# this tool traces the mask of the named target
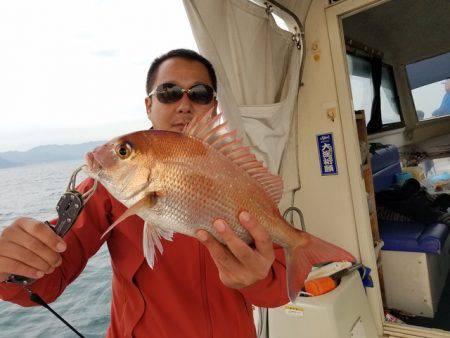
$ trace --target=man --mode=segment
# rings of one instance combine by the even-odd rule
[[[450,78],[447,78],[444,82],[445,90],[446,92],[442,100],[440,107],[434,111],[433,110],[432,116],[434,117],[438,117],[450,115]]]
[[[255,248],[248,246],[232,233],[228,225],[220,221],[214,223],[215,228],[222,236],[226,245],[220,243],[205,231],[199,231],[196,239],[176,233],[172,242],[163,241],[164,254],[158,256],[153,270],[149,268],[143,256],[142,241],[143,221],[136,216],[126,219],[102,240],[100,235],[125,211],[125,207],[108,193],[100,184],[72,229],[63,240],[57,236],[44,224],[32,219],[20,218],[4,230],[0,239],[0,281],[6,280],[11,273],[39,279],[30,288],[48,302],[55,300],[63,291],[82,271],[90,257],[94,255],[106,239],[111,256],[113,273],[112,288],[111,323],[107,333],[108,337],[237,337],[247,338],[256,336],[253,321],[251,304],[268,307],[279,306],[287,302],[284,258],[280,249],[274,250],[268,235],[252,216],[245,212],[239,215],[240,222],[251,234],[255,241]],[[196,115],[217,106],[215,94],[217,83],[214,71],[210,63],[195,52],[186,50],[174,50],[156,59],[149,69],[147,80],[147,97],[145,101],[148,116],[155,129],[179,131]],[[19,286],[2,283],[0,287],[0,298],[28,307],[34,305],[28,299],[28,294]],[[87,191],[94,183],[89,178],[78,187],[81,192]]]

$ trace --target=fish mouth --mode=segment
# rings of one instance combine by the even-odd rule
[[[94,152],[88,152],[85,156],[85,160],[87,168],[88,171],[92,173],[97,173],[101,170],[103,169],[103,168],[100,162],[96,159],[94,154],[92,153]]]

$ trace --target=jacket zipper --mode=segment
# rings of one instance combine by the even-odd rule
[[[206,287],[206,270],[205,255],[205,251],[201,249],[203,248],[199,242],[199,254],[200,270],[201,284],[202,298],[203,306],[205,313],[207,333],[207,337],[213,337],[212,324],[211,316],[209,306]]]

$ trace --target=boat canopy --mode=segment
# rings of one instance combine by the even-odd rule
[[[184,0],[184,5],[200,52],[211,61],[215,68],[218,78],[218,93],[220,109],[232,127],[237,130],[247,143],[255,147],[255,152],[258,158],[263,160],[273,173],[278,173],[283,177],[285,194],[294,191],[300,187],[297,159],[297,104],[304,50],[301,20],[305,18],[310,1],[295,1],[223,0]],[[276,20],[284,22],[283,29],[278,26]]]

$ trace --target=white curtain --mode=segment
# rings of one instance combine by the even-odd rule
[[[280,174],[284,181],[284,205],[290,205],[293,191],[300,187],[297,160],[297,122],[296,118],[300,71],[302,60],[302,51],[297,48],[292,40],[292,34],[279,28],[271,15],[267,15],[264,9],[246,0],[183,0],[197,44],[201,53],[211,61],[215,68],[218,78],[218,93],[220,107],[233,128],[238,130],[247,142],[254,146],[257,157],[265,162],[271,172]]]

